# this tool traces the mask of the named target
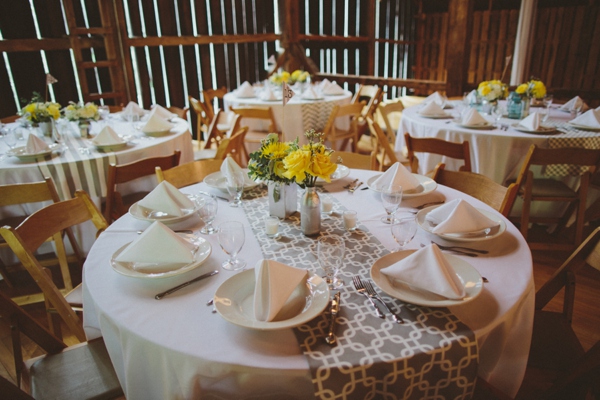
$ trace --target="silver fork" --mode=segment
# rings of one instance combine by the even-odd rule
[[[388,312],[392,314],[394,320],[398,323],[404,323],[404,320],[393,311],[391,309],[379,295],[375,290],[369,280],[365,280],[363,283],[366,289],[369,296],[376,299],[382,304],[383,304],[388,311]]]
[[[363,285],[363,283],[360,278],[361,277],[355,276],[353,276],[353,283],[355,287],[355,288],[358,292],[359,293],[363,295],[369,300],[376,311],[377,316],[380,318],[385,319],[385,315],[380,311],[376,304],[371,297],[367,294],[366,289]]]
[[[357,184],[353,186],[348,189],[350,193],[354,193],[356,189],[358,189],[363,183],[362,181]]]

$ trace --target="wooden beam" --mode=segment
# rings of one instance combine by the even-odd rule
[[[469,38],[471,30],[473,17],[474,0],[450,0],[449,3],[448,33],[447,48],[452,50],[447,52],[446,57],[447,82],[446,91],[446,96],[457,96],[461,95],[468,82],[469,44]]]
[[[406,79],[390,78],[362,75],[324,74],[320,73],[315,75],[315,80],[322,80],[326,78],[331,81],[334,80],[339,83],[358,84],[377,85],[381,87],[386,85],[391,86],[412,88],[421,91],[447,91],[446,89],[447,83],[442,81],[423,80],[415,79]]]
[[[367,37],[368,41],[367,52],[367,75],[374,75],[375,55],[375,8],[380,2],[372,1],[368,2],[367,11]]]
[[[255,34],[251,35],[210,35],[188,36],[172,36],[152,37],[140,38],[142,37],[128,38],[124,38],[125,46],[138,47],[148,46],[152,47],[157,46],[176,46],[183,45],[206,44],[224,44],[265,42],[281,40],[281,35],[277,34]]]
[[[369,43],[369,38],[365,37],[353,36],[344,37],[344,36],[319,35],[309,35],[301,34],[297,37],[302,41],[327,42],[348,42],[365,43]]]
[[[0,52],[36,52],[42,50],[48,51],[59,50],[67,50],[71,48],[70,42],[69,38],[48,38],[44,39],[14,39],[0,40]],[[102,39],[94,38],[80,38],[81,48],[100,48],[104,47],[104,43]]]

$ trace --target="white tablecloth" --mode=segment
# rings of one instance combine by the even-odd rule
[[[313,392],[307,361],[301,352],[291,329],[272,332],[247,330],[227,322],[205,305],[219,285],[234,274],[219,268],[226,256],[219,247],[216,236],[205,236],[212,245],[212,255],[199,269],[176,277],[156,280],[130,278],[116,273],[110,266],[111,255],[120,247],[136,238],[135,230],[147,228],[150,224],[127,215],[114,223],[94,244],[84,268],[84,327],[89,337],[103,336],[120,380],[128,399],[198,398],[204,396],[219,398],[243,398],[255,395],[261,398],[269,394],[274,398],[312,398]],[[474,331],[480,348],[479,374],[512,396],[519,388],[526,366],[532,327],[534,293],[531,252],[516,228],[506,220],[507,230],[503,235],[488,242],[470,243],[474,246],[490,250],[490,255],[476,258],[463,257],[489,280],[480,296],[472,302],[450,309]],[[349,193],[341,187],[356,177],[365,182],[376,172],[353,169],[349,176],[325,187],[344,207],[357,210],[361,226],[368,229],[389,249],[396,247],[390,233],[390,228],[378,220],[384,213],[378,194],[370,190]],[[219,199],[219,210],[215,224],[228,220],[241,220],[246,228],[246,241],[240,255],[252,267],[261,257],[261,251],[242,209],[229,207],[226,201]],[[484,204],[450,188],[441,187],[435,192],[403,202],[404,207],[438,199],[464,198],[477,207],[492,210]],[[155,294],[213,269],[220,269],[219,274],[188,287],[158,301],[153,298]],[[429,243],[434,237],[420,230],[407,248],[418,248],[421,243]],[[201,224],[195,216],[174,226],[174,229],[199,228]],[[188,193],[210,189],[203,183],[182,190]],[[342,224],[341,216],[335,216],[337,223]]]

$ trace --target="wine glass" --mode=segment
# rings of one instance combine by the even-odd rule
[[[17,142],[17,138],[16,134],[15,129],[6,129],[4,135],[4,140],[7,146],[12,150],[16,146]]]
[[[546,94],[543,99],[543,104],[545,108],[545,115],[543,120],[545,121],[549,118],[550,110],[551,106],[553,102],[553,95],[551,94]]]
[[[338,276],[341,269],[345,250],[345,245],[344,241],[341,237],[334,235],[320,237],[317,242],[317,255],[319,263],[326,275],[324,278],[331,289],[338,289],[344,286],[344,280]]]
[[[381,218],[382,222],[389,224],[393,221],[394,215],[398,209],[402,199],[402,186],[394,184],[391,184],[383,189],[381,192],[381,197],[383,205],[387,215]]]
[[[218,203],[216,197],[208,193],[198,193],[194,198],[198,211],[197,210],[198,215],[205,225],[201,228],[200,233],[207,234],[213,234],[219,231],[212,224],[216,216],[218,208]]]
[[[417,224],[415,215],[410,217],[400,218],[395,218],[391,224],[391,232],[394,239],[397,243],[399,247],[393,250],[393,253],[404,249],[404,245],[405,246],[413,239],[416,233],[417,229]]]
[[[494,116],[495,122],[496,127],[500,128],[500,121],[503,116],[505,112],[504,108],[499,104],[497,104],[492,110],[492,115]]]
[[[103,126],[106,127],[108,124],[108,117],[110,113],[110,111],[109,106],[105,105],[101,105],[99,106],[98,107],[98,112],[100,117],[103,122]]]
[[[244,172],[242,171],[231,171],[226,180],[227,184],[227,189],[229,193],[232,198],[229,204],[232,207],[240,207],[242,203],[241,198],[243,193],[245,181]]]
[[[229,259],[223,262],[221,266],[227,270],[233,271],[241,269],[245,267],[246,263],[243,259],[236,258],[243,245],[245,240],[245,233],[243,223],[236,221],[227,221],[219,224],[218,240],[221,247],[224,252],[229,255]]]

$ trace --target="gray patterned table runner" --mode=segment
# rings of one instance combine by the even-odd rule
[[[381,292],[387,302],[400,313],[405,322],[401,325],[394,323],[389,316],[384,320],[376,317],[367,299],[357,293],[351,285],[351,277],[356,274],[368,280],[371,265],[388,251],[373,235],[362,227],[359,232],[351,234],[345,233],[341,216],[344,207],[334,199],[333,215],[322,221],[321,234],[343,235],[346,243],[346,251],[343,275],[346,285],[341,290],[341,310],[337,320],[337,344],[329,347],[324,340],[329,326],[330,314],[326,312],[308,323],[293,329],[310,366],[316,397],[329,399],[364,398],[409,399],[436,398],[469,399],[473,393],[478,364],[478,348],[474,333],[447,309],[415,306],[389,297]],[[263,218],[269,214],[265,188],[260,186],[246,195],[243,207],[260,246],[264,258],[272,259],[291,265],[308,269],[312,273],[323,274],[317,262],[314,238],[305,237],[300,230],[299,213],[294,214],[280,225],[281,239],[277,241],[265,236]]]
[[[548,140],[548,147],[553,148],[576,147],[590,149],[600,149],[600,132],[579,129],[569,124],[566,121],[549,118],[547,124],[556,128],[561,134],[550,136]],[[587,170],[587,167],[582,167],[567,165],[556,164],[547,166],[543,173],[548,176],[576,176],[580,175]]]

